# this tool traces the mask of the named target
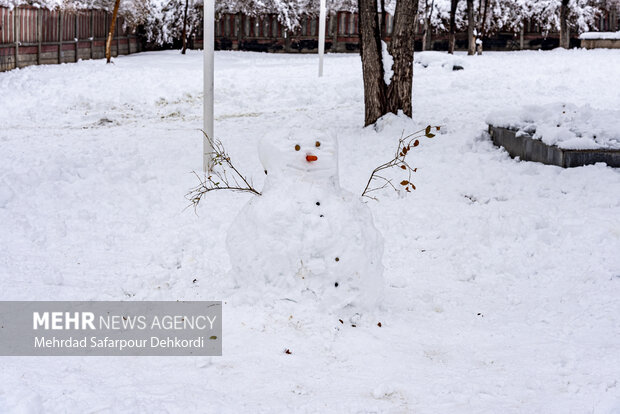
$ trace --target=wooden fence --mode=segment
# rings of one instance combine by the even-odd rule
[[[316,52],[318,48],[318,16],[306,16],[301,19],[300,27],[293,31],[287,30],[278,20],[276,14],[270,14],[258,16],[250,16],[239,14],[223,14],[215,21],[215,49],[220,50],[239,50],[281,52]],[[358,13],[339,12],[327,16],[326,27],[326,50],[333,52],[354,52],[359,50]],[[389,40],[392,30],[393,16],[385,14],[383,39]],[[195,48],[202,48],[202,33],[198,33],[190,44]]]
[[[111,19],[111,14],[100,10],[81,10],[72,12],[25,7],[10,9],[0,7],[0,71],[36,64],[45,64],[75,62],[81,59],[103,58],[108,27]],[[318,17],[306,16],[295,31],[286,30],[279,22],[276,15],[248,16],[239,13],[220,15],[215,23],[216,50],[247,50],[254,51],[315,53],[318,48]],[[543,35],[538,27],[526,22],[524,33],[497,33],[484,39],[485,50],[550,49],[559,46],[558,33]],[[359,52],[358,13],[339,12],[328,15],[326,29],[326,50],[333,52]],[[123,18],[118,17],[112,47],[112,55],[136,53],[141,50],[141,41],[136,34],[124,29]],[[601,17],[597,25],[599,30],[615,31],[620,29],[618,12],[612,11]],[[447,50],[448,34],[444,32],[433,32],[432,37],[432,50]],[[382,38],[389,42],[392,33],[393,17],[387,13],[382,24]],[[456,34],[456,48],[462,50],[467,48],[467,33],[461,32]],[[202,49],[202,32],[190,38],[190,47]],[[421,50],[422,27],[416,27],[415,50]],[[574,32],[570,47],[580,45]]]
[[[76,62],[80,59],[90,59],[103,58],[105,54],[105,43],[111,18],[111,14],[101,10],[82,10],[70,12],[29,7],[22,7],[11,9],[0,7],[0,72],[31,65]],[[137,36],[124,29],[123,17],[118,17],[112,45],[112,55],[135,53],[140,50],[140,43]]]
[[[241,50],[298,53],[316,53],[318,46],[318,17],[314,16],[303,17],[299,27],[293,31],[286,30],[275,15],[248,16],[239,14],[222,14],[215,22],[216,50]],[[484,50],[552,49],[559,46],[559,33],[543,33],[541,27],[526,21],[523,33],[506,32],[494,33],[484,39]],[[358,13],[343,12],[328,14],[326,28],[326,50],[333,52],[359,52]],[[597,29],[611,31],[620,30],[619,14],[613,10],[598,18]],[[444,31],[431,33],[431,50],[448,50],[448,33]],[[382,25],[382,38],[388,42],[391,37],[393,26],[393,17],[386,13]],[[459,31],[456,35],[456,49],[467,50],[467,33]],[[415,50],[422,50],[422,26],[417,26],[415,38]],[[202,48],[202,33],[198,33],[190,42],[192,48]],[[571,47],[579,47],[579,42],[576,33],[571,33]]]

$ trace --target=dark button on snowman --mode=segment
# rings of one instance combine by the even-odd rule
[[[360,198],[341,188],[339,183],[337,141],[335,136],[320,130],[296,129],[272,132],[259,141],[259,155],[266,174],[262,195],[251,199],[236,218],[228,233],[227,244],[235,279],[239,287],[251,289],[258,294],[270,294],[297,301],[311,299],[329,308],[352,306],[361,307],[373,307],[378,300],[383,286],[381,257],[383,252],[383,239],[374,225],[370,211]]]

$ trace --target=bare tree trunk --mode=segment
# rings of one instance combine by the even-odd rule
[[[560,47],[568,49],[570,46],[570,35],[568,22],[569,6],[569,0],[562,0],[560,8]]]
[[[382,38],[386,31],[384,27],[385,21],[385,0],[380,0],[380,10],[381,10],[379,18],[379,30]]]
[[[474,30],[475,26],[474,13],[474,0],[467,0],[468,18],[468,55],[475,55],[475,41]]]
[[[520,50],[523,50],[524,48],[524,37],[525,25],[525,21],[526,20],[522,21],[520,31]]]
[[[365,115],[365,126],[373,124],[382,116],[389,112],[396,113],[401,109],[406,116],[412,116],[413,53],[414,43],[414,23],[416,19],[418,0],[401,0],[397,2],[394,19],[394,23],[389,51],[393,59],[393,74],[389,86],[385,83],[382,52],[378,21],[377,0],[359,0],[359,25],[361,41],[361,52],[364,87]]]
[[[481,37],[486,34],[486,27],[487,13],[489,4],[489,0],[485,0],[484,3],[484,9],[482,17],[481,33],[480,34]]]
[[[426,40],[428,33],[429,26],[428,21],[429,12],[428,8],[429,4],[428,5],[428,0],[423,0],[425,1],[424,6],[424,20],[422,38],[422,51],[426,51]]]
[[[477,17],[477,22],[475,34],[476,39],[480,36],[482,29],[482,16],[483,0],[479,0],[478,10]]]
[[[182,39],[182,49],[181,53],[186,55],[187,43],[187,20],[188,8],[189,0],[185,0],[184,14],[183,18]]]
[[[434,7],[434,0],[431,1],[430,9],[428,9],[428,0],[425,0],[425,13],[426,13],[424,21],[424,28],[422,40],[422,49],[423,51],[432,49],[432,29],[431,22],[432,14]]]
[[[455,45],[456,24],[455,22],[456,12],[459,0],[451,0],[450,21],[449,44],[449,48],[448,53],[452,54],[454,53]]]
[[[113,39],[115,28],[120,1],[121,0],[115,0],[112,19],[110,24],[109,31],[106,43],[105,55],[106,57],[107,63],[111,63],[111,44]],[[117,53],[118,55],[118,50]]]
[[[477,53],[478,55],[482,55],[483,47],[483,39],[485,35],[486,31],[486,23],[487,13],[489,2],[489,0],[485,0],[484,3],[484,10],[482,13],[480,28],[478,35],[477,44]]]
[[[418,0],[401,0],[397,2],[395,13],[394,22],[389,51],[393,58],[393,74],[391,82],[388,88],[388,106],[387,110],[392,113],[396,113],[401,109],[406,116],[412,117],[413,58],[414,52],[414,23],[417,18]]]
[[[387,92],[387,87],[384,80],[384,71],[382,59],[382,51],[378,21],[377,0],[360,0],[358,5],[359,11],[360,52],[362,62],[364,91],[365,113],[365,126],[375,123],[385,112]]]

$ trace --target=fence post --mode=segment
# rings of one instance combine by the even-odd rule
[[[116,36],[116,56],[118,57],[120,54],[120,28],[118,22],[119,24],[119,19],[117,16],[115,27],[115,31],[114,35]]]
[[[19,34],[20,24],[18,14],[20,9],[16,7],[14,10],[13,15],[13,22],[14,36],[15,46],[14,50],[15,54],[15,68],[19,68],[19,61],[18,63],[19,55]]]
[[[104,59],[106,55],[107,41],[107,37],[109,33],[109,24],[110,26],[108,13],[106,10],[104,13],[104,26],[105,30],[104,31],[105,35],[104,44]],[[111,48],[111,44],[110,45],[110,49],[112,49]],[[112,50],[110,50],[110,55],[111,53],[111,51]]]
[[[318,33],[319,43],[318,47],[319,61],[319,77],[323,77],[323,63],[325,46],[326,28],[326,0],[320,0],[320,9]]]
[[[290,35],[294,33],[293,30],[290,30],[287,28],[284,29],[285,45],[285,51],[288,53],[290,53],[291,49],[291,42]]]
[[[236,20],[238,24],[236,25],[237,31],[236,35],[237,39],[237,50],[241,50],[243,41],[242,40],[242,32],[244,31],[243,20],[243,16],[241,12],[238,12],[236,16]]]
[[[334,51],[338,51],[338,44],[339,22],[339,17],[338,12],[336,12],[331,14],[334,23],[332,25],[332,34],[333,38],[332,42],[333,42],[332,50]]]
[[[75,21],[75,39],[74,37],[75,45],[75,60],[76,64],[78,62],[79,48],[79,16],[80,10],[77,10],[76,14],[74,15]]]
[[[43,11],[40,7],[37,10],[37,64],[40,65],[41,63],[41,59],[42,47],[41,42],[42,44],[42,29]]]
[[[94,12],[91,8],[90,13],[90,35],[91,33],[90,40],[90,58],[93,59],[94,57]]]
[[[58,21],[59,19],[58,40],[58,63],[61,64],[62,62],[62,53],[63,33],[63,12],[59,10],[59,16]]]

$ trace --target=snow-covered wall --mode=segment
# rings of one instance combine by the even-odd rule
[[[612,39],[616,40],[620,40],[620,31],[616,32],[589,32],[583,33],[578,37],[583,40],[585,39],[589,40],[596,39],[603,39],[608,40]]]

